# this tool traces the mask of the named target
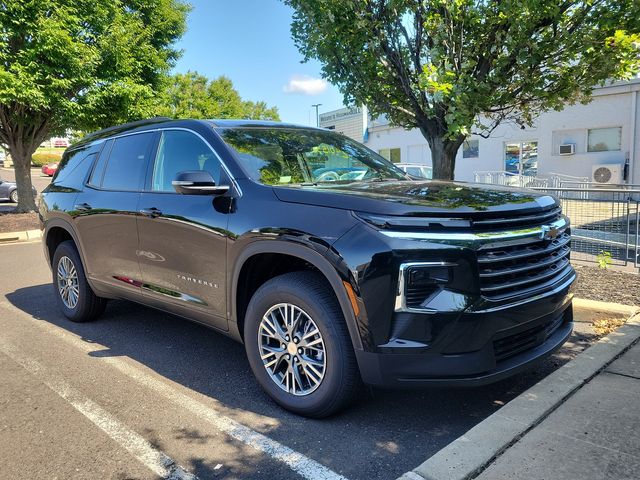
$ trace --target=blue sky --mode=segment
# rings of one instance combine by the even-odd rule
[[[174,68],[175,72],[197,71],[211,78],[223,75],[230,77],[243,99],[266,101],[269,106],[278,106],[282,121],[315,125],[315,110],[310,105],[321,102],[320,113],[342,107],[342,96],[335,87],[321,80],[320,74],[321,66],[317,61],[301,62],[303,58],[296,48],[290,35],[291,9],[278,0],[189,0],[193,8],[188,18],[188,30],[177,46],[183,50],[183,55]]]

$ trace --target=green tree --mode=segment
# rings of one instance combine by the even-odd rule
[[[281,121],[277,107],[268,107],[264,101],[253,102],[251,101],[242,102],[244,111],[243,118],[259,120],[266,120]]]
[[[174,118],[237,118],[275,120],[279,120],[277,107],[268,108],[265,102],[260,102],[243,101],[240,95],[229,78],[224,75],[212,80],[199,73],[190,71],[184,74],[175,74],[168,78],[163,94],[159,96],[157,114]]]
[[[408,128],[419,128],[431,148],[435,179],[453,179],[456,152],[472,130],[486,137],[503,121],[512,121],[525,126],[541,111],[562,109],[566,103],[587,102],[594,87],[608,80],[628,77],[639,70],[640,1],[634,0],[282,0],[294,9],[291,35],[306,59],[318,59],[323,65],[323,75],[340,88],[348,104],[359,103],[367,105],[373,115],[386,114],[394,124]]]
[[[31,192],[30,160],[37,147],[48,137],[72,129],[90,131],[110,125],[148,116],[152,110],[152,100],[161,81],[173,64],[179,53],[172,45],[184,32],[188,6],[179,0],[6,0],[0,3],[0,143],[7,146],[14,161],[19,198],[18,211],[30,211],[36,208]]]

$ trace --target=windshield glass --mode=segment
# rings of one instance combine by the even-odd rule
[[[330,132],[289,128],[224,128],[216,130],[223,139],[236,153],[240,161],[251,178],[266,185],[319,184],[349,183],[367,181],[406,180],[405,174],[382,157],[346,137]]]

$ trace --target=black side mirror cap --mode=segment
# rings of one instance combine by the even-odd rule
[[[195,170],[197,171],[184,171],[178,173],[172,183],[172,185],[176,192],[181,194],[202,195],[220,195],[225,193],[231,188],[227,185],[216,185],[212,175],[207,171]]]

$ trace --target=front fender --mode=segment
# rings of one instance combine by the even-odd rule
[[[357,319],[344,282],[351,284],[347,268],[340,268],[340,259],[334,254],[328,253],[330,247],[326,244],[310,242],[304,243],[298,235],[294,239],[281,240],[269,239],[255,240],[244,247],[236,259],[231,270],[229,296],[230,314],[230,329],[235,337],[241,338],[237,316],[237,307],[236,303],[238,283],[242,268],[249,259],[257,254],[268,253],[282,254],[297,257],[309,263],[322,273],[331,286],[342,310],[354,348],[362,351],[362,343],[357,324]]]

